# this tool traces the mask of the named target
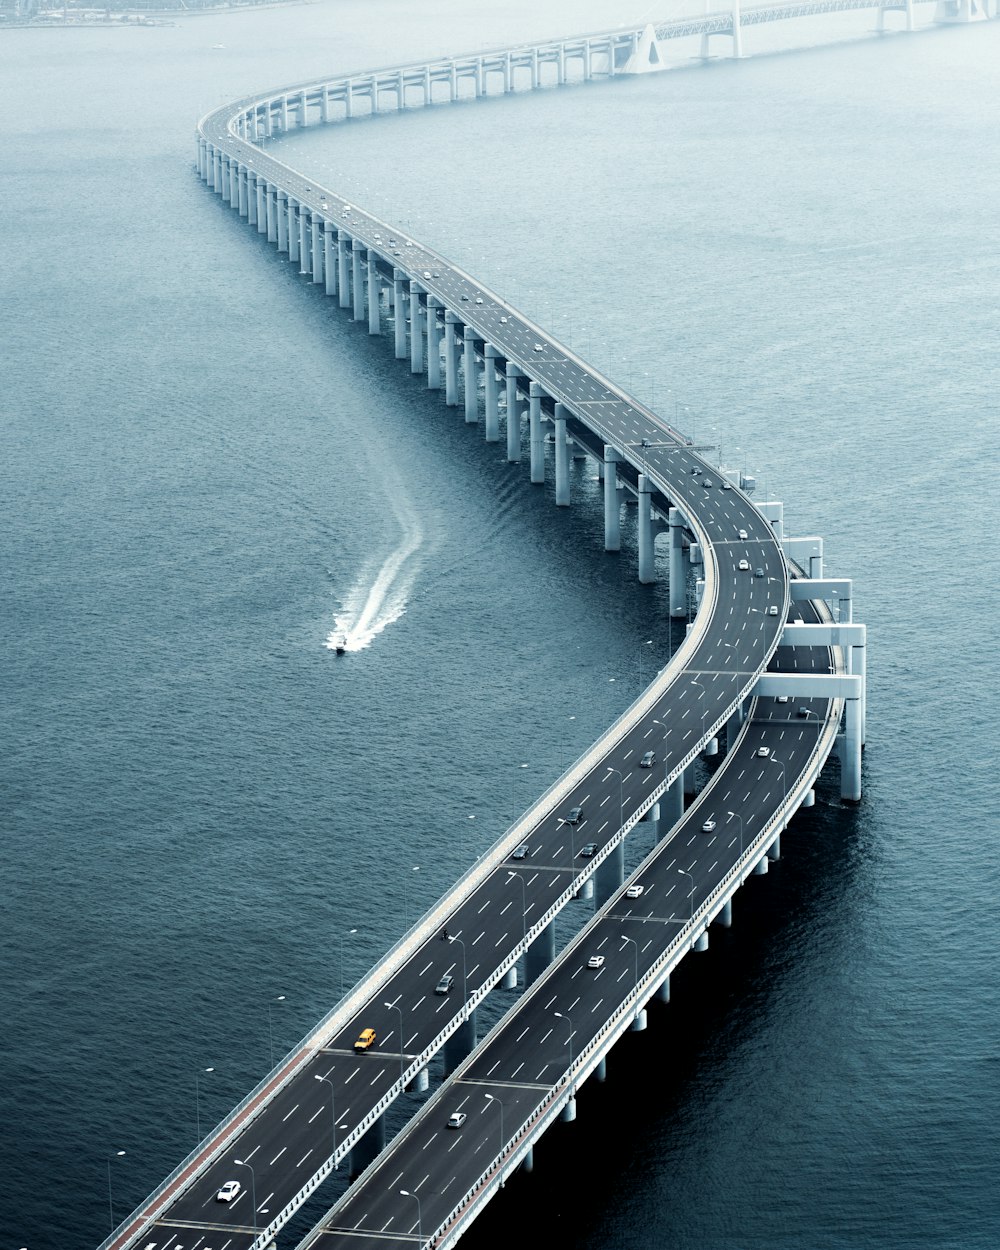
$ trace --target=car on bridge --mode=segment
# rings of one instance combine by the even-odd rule
[[[744,559],[740,559],[738,566],[739,571],[749,571],[750,567],[748,560]]]
[[[656,757],[654,751],[650,750],[643,754],[639,762],[639,767],[645,769],[652,768],[655,762]]]
[[[591,842],[584,845],[579,852],[580,857],[585,858],[590,858],[597,852],[597,843]]]
[[[644,886],[636,884],[628,887],[625,893],[625,896],[630,899],[635,899],[641,897],[644,892]]]
[[[582,806],[574,806],[568,813],[565,819],[565,823],[576,826],[582,821],[583,810]]]
[[[521,843],[512,853],[511,858],[514,860],[522,860],[528,857],[530,849],[528,843]]]
[[[710,833],[714,831],[716,827],[716,821],[709,817],[702,825],[702,831],[706,833]]]
[[[605,961],[605,957],[601,955],[590,956],[588,960],[587,967],[590,969],[600,969],[603,965]]]
[[[240,1182],[236,1180],[225,1181],[219,1190],[216,1196],[216,1201],[229,1203],[236,1199],[240,1192],[241,1188]]]
[[[446,995],[450,993],[454,983],[454,976],[451,974],[445,974],[440,978],[435,987],[435,995]]]
[[[450,1115],[446,1125],[450,1129],[460,1129],[467,1119],[467,1114],[463,1112],[457,1112]]]
[[[376,1040],[376,1031],[372,1028],[365,1028],[361,1033],[354,1045],[354,1051],[360,1052],[366,1051],[372,1047]]]

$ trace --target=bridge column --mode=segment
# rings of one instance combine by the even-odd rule
[[[780,846],[780,834],[778,834],[767,849],[766,853],[769,860],[776,863],[780,858],[781,847]]]
[[[574,1122],[577,1114],[575,1092],[569,1098],[563,1107],[560,1116],[561,1121],[566,1122]]]
[[[517,379],[523,375],[519,367],[509,362],[506,367],[506,406],[507,462],[519,463],[521,454],[521,412],[518,401],[517,390]]]
[[[696,939],[693,946],[693,950],[697,952],[703,952],[709,949],[709,938],[707,929],[702,931]]]
[[[351,119],[353,116],[353,80],[348,80],[345,85],[344,92],[345,114],[345,119]]]
[[[266,206],[265,210],[266,232],[268,243],[278,244],[278,227],[279,209],[276,190],[268,183],[265,199]]]
[[[423,81],[423,102],[425,106],[429,105],[432,101],[432,86],[429,66],[424,68]]]
[[[639,580],[640,584],[651,584],[655,582],[654,550],[654,538],[652,526],[651,497],[652,485],[647,475],[640,472],[638,479],[638,514],[637,518],[638,534]]]
[[[310,253],[312,266],[313,284],[320,284],[324,282],[326,257],[323,245],[323,223],[319,215],[313,215],[311,225],[311,232]]]
[[[743,55],[741,21],[740,0],[732,0],[732,21],[733,55],[734,59],[741,59]]]
[[[683,774],[674,780],[667,788],[660,800],[661,811],[660,826],[660,836],[664,837],[675,824],[682,819],[684,811],[684,789]]]
[[[337,254],[337,244],[334,226],[328,220],[324,224],[324,260],[325,294],[329,296],[337,295],[337,271],[338,267]]]
[[[342,231],[338,231],[338,302],[340,308],[346,309],[351,306],[350,249],[352,241],[351,237]]]
[[[245,165],[237,164],[237,209],[241,217],[246,217],[248,213],[248,186],[247,181],[248,171]]]
[[[606,1082],[607,1068],[606,1055],[601,1057],[593,1073],[594,1078],[597,1082],[602,1083]]]
[[[419,297],[423,288],[415,280],[411,280],[409,286],[410,332],[410,363],[411,373],[415,375],[423,372],[424,365],[423,358],[423,335],[421,306]]]
[[[496,361],[501,354],[495,346],[487,343],[484,347],[484,397],[485,419],[485,440],[489,443],[499,442],[499,418],[498,385]]]
[[[530,67],[531,73],[531,88],[536,90],[539,86],[539,60],[537,46],[531,50],[531,63]]]
[[[533,1172],[533,1147],[529,1147],[524,1154],[521,1165],[521,1170],[529,1174]]]
[[[861,764],[862,744],[861,721],[861,699],[846,699],[845,732],[839,737],[841,772],[841,799],[857,803],[861,798]]]
[[[566,429],[566,409],[561,403],[557,402],[554,409],[555,423],[555,501],[557,506],[570,506],[570,479],[569,475],[570,461]]]
[[[446,1041],[443,1049],[445,1074],[450,1075],[475,1048],[478,1040],[477,1025],[477,1010],[472,1010],[460,1026]]]
[[[353,321],[361,321],[365,319],[365,287],[362,263],[362,254],[368,250],[360,239],[352,239],[352,261]]]
[[[276,194],[277,245],[279,252],[287,252],[289,247],[288,234],[288,209],[287,195],[279,189]]]
[[[227,202],[234,208],[238,208],[239,200],[239,167],[238,162],[234,159],[229,159],[228,164],[229,175],[228,178],[228,191],[226,197]]]
[[[589,38],[584,41],[583,50],[583,75],[584,81],[590,81],[592,77],[591,43]]]
[[[732,901],[730,897],[725,903],[715,919],[715,923],[724,928],[730,928],[732,924]]]
[[[290,130],[289,107],[289,101],[287,96],[283,96],[279,101],[280,115],[280,129],[282,133],[286,133]]]
[[[364,1135],[355,1145],[351,1151],[349,1165],[349,1174],[352,1179],[362,1173],[369,1164],[373,1162],[385,1147],[386,1141],[386,1135],[385,1114],[383,1113],[373,1123]]]
[[[685,796],[689,797],[695,795],[697,788],[696,781],[697,781],[694,762],[693,761],[683,770],[683,791]]]
[[[308,112],[307,91],[304,87],[300,94],[298,109],[298,123],[301,128],[306,128],[308,125]]]
[[[248,171],[247,190],[247,218],[248,224],[256,227],[260,232],[260,211],[262,207],[262,198],[260,188],[260,182],[255,173]]]
[[[300,251],[299,245],[300,241],[299,208],[298,202],[292,197],[288,197],[287,206],[287,223],[288,253],[290,262],[299,261]]]
[[[544,391],[539,383],[531,382],[529,386],[529,434],[530,456],[530,480],[532,484],[544,484],[545,478],[544,449],[544,435],[541,414],[541,401]]]
[[[525,986],[531,985],[542,976],[555,957],[555,937],[554,920],[548,924],[529,946],[525,956]]]
[[[370,248],[366,254],[368,279],[368,330],[370,335],[379,335],[381,331],[381,279],[377,262],[377,253]]]
[[[329,86],[324,84],[321,94],[321,120],[323,124],[329,124],[332,120],[331,116]]]
[[[503,66],[503,90],[505,94],[510,94],[513,90],[513,82],[512,59],[510,51],[506,51]]]
[[[211,163],[212,172],[209,182],[210,187],[218,194],[221,194],[222,174],[222,153],[218,150],[212,150]]]
[[[670,616],[675,618],[686,616],[687,609],[686,582],[683,547],[684,518],[678,509],[671,507],[669,511],[669,531],[670,537],[669,560],[669,606]]]
[[[464,399],[465,419],[466,423],[478,423],[478,380],[475,347],[475,332],[467,325],[464,330],[464,352],[463,356],[464,370]]]
[[[433,296],[428,295],[426,312],[427,320],[428,361],[427,366],[427,383],[429,389],[441,389],[441,327],[438,315],[438,310],[441,306],[440,301]]]
[[[658,988],[655,994],[656,1000],[668,1005],[671,1000],[671,994],[670,975],[668,974]]]
[[[457,384],[458,364],[458,354],[456,338],[456,327],[460,322],[460,318],[450,310],[446,310],[445,317],[445,380],[446,406],[458,406],[458,388]]]
[[[758,876],[766,875],[768,871],[768,859],[765,853],[757,862],[754,866],[751,875]]]
[[[312,267],[311,242],[311,223],[308,211],[300,204],[298,217],[299,221],[299,239],[300,275],[311,275]]]
[[[605,537],[604,541],[605,551],[616,552],[620,550],[620,522],[621,494],[619,489],[616,465],[621,459],[621,455],[612,445],[606,445],[604,451],[604,523]]]
[[[624,839],[618,843],[597,868],[593,877],[595,888],[595,905],[598,910],[621,888],[624,880]]]
[[[393,305],[394,327],[394,346],[395,358],[401,360],[407,357],[406,318],[407,314],[405,290],[406,275],[401,269],[393,268]]]

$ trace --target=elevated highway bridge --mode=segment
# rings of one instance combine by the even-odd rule
[[[477,94],[517,88],[519,72],[541,87],[546,64],[562,75],[575,56],[585,77],[613,76],[641,51],[646,31],[616,32],[339,77],[248,97],[203,118],[196,142],[200,178],[372,334],[391,340],[395,354],[494,441],[505,427],[508,461],[527,455],[533,483],[553,479],[556,506],[570,505],[570,459],[574,449],[595,458],[604,481],[605,548],[619,550],[621,509],[629,498],[638,504],[638,578],[655,580],[655,537],[668,533],[670,614],[687,616],[689,571],[694,573],[698,610],[681,647],[636,701],[102,1245],[117,1250],[262,1250],[325,1179],[342,1167],[362,1173],[308,1244],[388,1245],[388,1239],[451,1245],[555,1116],[572,1116],[578,1083],[602,1069],[607,1051],[625,1029],[644,1027],[646,1001],[669,994],[669,975],[686,953],[706,947],[710,925],[731,923],[732,899],[748,875],[765,873],[794,810],[812,802],[813,785],[831,751],[839,745],[842,797],[860,799],[864,712],[864,627],[853,622],[850,581],[824,579],[821,539],[785,536],[780,502],[753,503],[745,476],[709,463],[689,439],[456,264],[351,201],[281,162],[267,139],[293,127],[352,118],[359,98],[377,112],[390,90],[402,108],[416,85],[430,104],[435,83],[445,80],[452,100],[470,76]],[[404,1090],[427,1088],[428,1064],[443,1050],[449,1079],[387,1151],[384,1112]],[[452,1110],[468,1116],[456,1136],[476,1149],[443,1151],[456,1166],[434,1182],[435,1199],[414,1213],[429,1182],[420,1170]],[[532,987],[482,1044],[477,1037],[477,1008],[492,991],[520,978]],[[561,955],[556,953],[554,919],[580,897],[595,897],[595,916]],[[624,879],[623,841],[640,821],[653,822],[658,842],[628,883]],[[685,808],[697,756],[715,751],[723,729],[728,749],[709,786]],[[228,1179],[242,1183],[237,1200],[222,1205],[215,1194]],[[375,1028],[376,1044],[362,1055],[353,1046],[363,1028]],[[375,1213],[360,1242],[354,1202]],[[444,974],[454,977],[451,994],[433,993]]]

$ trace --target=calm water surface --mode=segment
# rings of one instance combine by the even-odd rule
[[[196,117],[242,92],[326,72],[634,21],[610,0],[482,5],[342,2],[201,18],[154,30],[8,31],[0,37],[5,224],[0,240],[3,338],[3,801],[1,1247],[92,1247],[109,1231],[107,1158],[121,1218],[217,1120],[505,827],[623,708],[668,651],[664,588],[636,585],[633,552],[603,554],[599,493],[583,464],[567,512],[468,428],[201,187],[190,170]],[[995,1248],[1000,1227],[996,730],[991,701],[999,309],[994,219],[1000,151],[994,109],[1000,24],[868,40],[868,16],[801,32],[810,49],[783,52],[787,31],[754,32],[746,62],[698,65],[679,47],[675,73],[391,117],[287,140],[288,159],[409,228],[487,280],[615,377],[784,500],[792,532],[824,535],[830,574],[853,576],[858,617],[869,623],[869,732],[863,804],[841,808],[835,771],[783,841],[784,860],[739,897],[735,925],[675,978],[674,1001],[610,1057],[608,1082],[583,1093],[577,1124],[559,1127],[466,1240],[484,1250],[531,1211],[538,1244],[600,1248]],[[370,645],[339,662],[324,645],[338,618],[369,611]]]

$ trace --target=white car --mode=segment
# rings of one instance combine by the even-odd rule
[[[217,1201],[230,1203],[239,1195],[241,1188],[240,1182],[235,1180],[231,1180],[224,1183],[217,1193]]]
[[[750,567],[748,560],[744,559],[740,559],[738,566],[739,571],[749,571]]]
[[[774,616],[779,616],[779,610],[777,605],[771,605],[769,609],[769,615]]]
[[[446,1125],[450,1129],[460,1129],[467,1119],[467,1114],[463,1112],[457,1112],[450,1115]]]
[[[770,755],[770,748],[766,746],[760,746],[757,751],[757,755],[762,758],[768,758]]]
[[[536,352],[541,352],[545,349],[541,343],[535,343],[532,349]]]
[[[714,831],[716,827],[716,821],[713,819],[707,819],[702,826],[702,831],[706,833],[710,833]]]
[[[588,960],[587,967],[591,969],[598,969],[602,967],[605,961],[605,957],[600,955],[590,956]]]
[[[632,885],[626,889],[626,898],[635,899],[641,897],[644,891],[644,886],[640,885]]]

